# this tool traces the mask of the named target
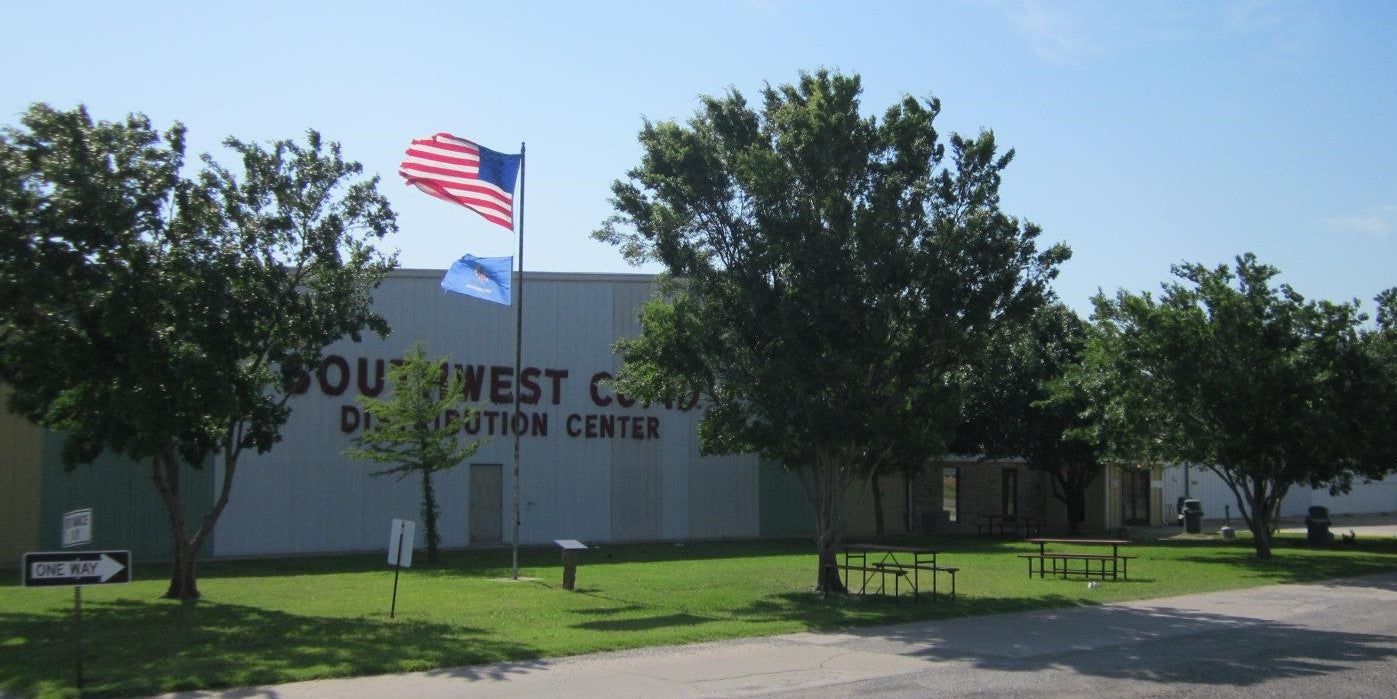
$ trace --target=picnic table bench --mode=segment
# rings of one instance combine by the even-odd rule
[[[1031,538],[1028,542],[1038,544],[1040,550],[1035,554],[1020,554],[1019,557],[1027,560],[1029,578],[1033,577],[1035,560],[1037,561],[1039,578],[1045,577],[1048,572],[1065,578],[1070,575],[1116,579],[1128,579],[1128,561],[1137,557],[1119,554],[1119,547],[1132,544],[1129,540],[1112,539],[1056,538]],[[1049,544],[1082,546],[1111,547],[1111,553],[1047,551]],[[1074,569],[1073,561],[1081,561],[1081,567]],[[1097,569],[1093,570],[1093,562],[1098,563]]]
[[[938,573],[949,576],[950,586],[949,597],[954,599],[956,592],[956,574],[960,568],[938,565],[937,556],[941,551],[935,548],[858,543],[845,545],[843,549],[843,565],[836,565],[837,570],[842,570],[846,589],[853,591],[854,587],[850,581],[850,572],[859,573],[858,590],[860,595],[866,594],[875,580],[877,584],[876,593],[886,595],[887,576],[892,576],[894,584],[894,597],[900,597],[904,583],[911,590],[914,600],[918,599],[922,587],[921,576],[923,572],[930,574],[932,599],[939,598]]]
[[[1036,521],[1034,517],[1027,515],[980,514],[976,516],[977,535],[994,535],[997,528],[999,536],[1005,535],[1007,526],[1010,534],[1017,535],[1021,526],[1025,537],[1037,533],[1041,533],[1041,521]]]

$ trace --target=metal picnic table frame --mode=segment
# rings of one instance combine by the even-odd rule
[[[1020,554],[1027,560],[1029,578],[1033,577],[1034,561],[1037,560],[1039,577],[1044,578],[1048,572],[1065,578],[1070,575],[1116,579],[1128,579],[1128,561],[1136,556],[1124,556],[1119,553],[1120,547],[1132,545],[1132,541],[1121,539],[1047,538],[1031,538],[1026,541],[1039,545],[1038,554]],[[1084,546],[1111,546],[1111,554],[1101,554],[1050,552],[1046,549],[1049,544],[1066,544]],[[1072,570],[1069,563],[1075,560],[1083,561],[1081,570]],[[1090,565],[1094,561],[1100,563],[1099,570],[1093,571]],[[1051,570],[1044,564],[1051,560]]]
[[[913,593],[914,600],[918,599],[921,590],[920,573],[926,570],[931,576],[931,594],[934,600],[939,596],[937,577],[940,572],[946,572],[951,578],[950,598],[954,599],[956,591],[955,575],[959,568],[938,566],[937,557],[943,550],[926,547],[889,545],[872,543],[855,543],[843,545],[844,565],[839,567],[843,569],[845,586],[851,593],[850,575],[851,569],[861,572],[859,594],[865,594],[872,579],[877,576],[879,594],[886,594],[886,576],[892,573],[894,580],[894,598],[901,595],[900,586],[901,578],[907,578]],[[870,557],[877,558],[870,564]]]

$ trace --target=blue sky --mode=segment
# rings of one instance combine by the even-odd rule
[[[612,247],[592,241],[588,235],[608,214],[609,184],[640,160],[635,137],[643,119],[688,119],[699,96],[735,87],[753,98],[764,83],[792,82],[800,69],[831,68],[863,76],[866,111],[877,113],[905,93],[942,99],[941,131],[993,130],[1000,143],[1018,151],[1003,188],[1005,209],[1043,226],[1045,241],[1066,241],[1075,251],[1056,285],[1063,299],[1084,312],[1096,289],[1155,290],[1178,260],[1221,263],[1246,250],[1283,269],[1283,280],[1308,297],[1364,300],[1397,282],[1397,41],[1397,3],[1381,0],[1338,2],[1051,2],[1030,0],[921,2],[670,2],[544,3],[218,3],[20,3],[3,11],[9,70],[0,87],[0,122],[11,124],[35,100],[66,108],[83,101],[99,119],[143,111],[162,126],[178,118],[190,128],[192,151],[214,151],[225,135],[262,141],[301,135],[308,126],[343,144],[347,155],[380,175],[402,229],[390,242],[406,267],[444,268],[460,254],[511,255],[516,243],[505,230],[400,184],[395,168],[409,139],[444,130],[506,152],[528,142],[525,263],[528,270],[599,272],[655,271],[629,267]]]

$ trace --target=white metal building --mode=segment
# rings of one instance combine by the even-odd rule
[[[1351,492],[1340,495],[1330,495],[1326,488],[1293,487],[1281,502],[1280,515],[1286,517],[1306,515],[1311,505],[1327,506],[1331,514],[1368,514],[1397,512],[1397,476],[1381,480],[1367,483],[1357,479]],[[1229,513],[1234,521],[1241,521],[1235,498],[1232,492],[1221,478],[1207,468],[1175,466],[1164,470],[1164,500],[1166,508],[1172,508],[1177,498],[1185,496],[1185,472],[1188,480],[1187,496],[1199,500],[1207,519],[1221,519]]]
[[[362,343],[342,342],[328,348],[329,364],[310,379],[305,393],[293,399],[293,415],[283,430],[284,439],[265,455],[242,458],[229,505],[216,527],[213,555],[229,555],[366,550],[383,547],[391,518],[419,519],[420,483],[415,475],[401,481],[368,475],[382,465],[356,461],[341,454],[365,422],[354,401],[357,393],[381,390],[387,361],[400,357],[415,341],[424,340],[428,356],[446,355],[467,374],[469,397],[478,399],[481,412],[466,436],[489,440],[465,465],[434,476],[444,546],[508,542],[512,491],[513,440],[508,419],[516,386],[521,390],[521,417],[511,421],[521,429],[521,542],[536,543],[562,538],[604,541],[759,536],[757,457],[700,457],[695,433],[699,412],[680,405],[646,407],[614,392],[606,382],[619,368],[613,341],[638,332],[637,309],[654,292],[650,276],[528,273],[522,291],[516,283],[514,297],[525,305],[521,380],[513,376],[515,333],[513,308],[440,291],[441,271],[399,270],[390,275],[376,294],[375,308],[391,323],[393,333],[383,340],[369,334]]]

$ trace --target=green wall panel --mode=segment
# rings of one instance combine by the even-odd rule
[[[61,550],[61,516],[68,510],[87,508],[93,509],[93,542],[81,548],[130,550],[138,567],[142,561],[171,559],[172,553],[169,518],[150,478],[150,466],[106,453],[92,463],[79,465],[71,471],[64,470],[61,460],[62,434],[46,433],[43,448],[42,477],[42,502],[39,531],[40,545],[46,550]],[[181,490],[186,507],[186,521],[196,521],[212,506],[214,469],[209,465],[199,469],[185,468],[181,476]],[[200,552],[205,557],[214,549],[211,535]]]
[[[759,466],[759,531],[762,536],[801,536],[814,534],[814,512],[798,478],[784,469],[781,465],[763,460]]]

